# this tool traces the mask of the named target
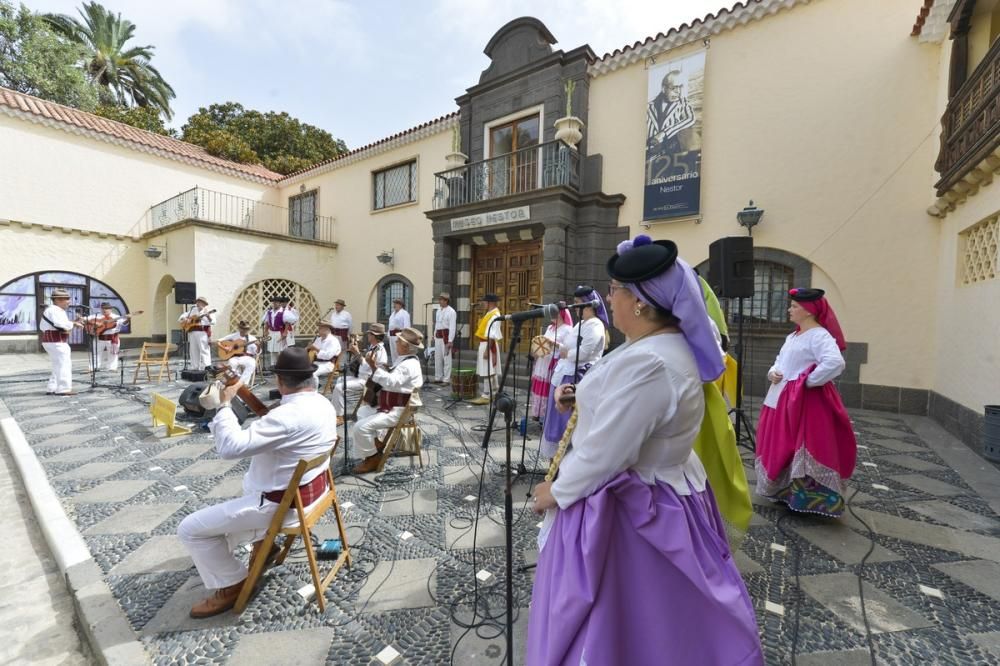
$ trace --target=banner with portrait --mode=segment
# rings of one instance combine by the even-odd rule
[[[704,99],[704,77],[706,52],[702,50],[695,53],[650,67],[648,71],[646,124],[647,130],[643,220],[650,220],[694,216],[700,213],[700,181]]]

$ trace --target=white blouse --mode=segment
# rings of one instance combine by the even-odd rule
[[[571,449],[563,460],[551,491],[559,506],[564,508],[592,494],[620,472],[632,468],[648,485],[658,481],[669,484],[679,495],[690,495],[690,487],[703,492],[706,481],[705,470],[691,447],[701,426],[704,410],[703,388],[697,364],[686,340],[681,333],[667,333],[650,336],[618,348],[614,353],[598,361],[578,385],[576,406],[578,413]]]
[[[564,338],[556,340],[560,343],[560,348],[567,350],[567,356],[558,361],[553,371],[552,380],[553,385],[557,386],[561,383],[564,376],[573,374],[577,357],[577,345],[578,331],[583,330],[579,350],[579,366],[582,367],[589,363],[597,362],[603,355],[605,342],[605,328],[603,322],[597,317],[592,317],[575,325]]]
[[[782,373],[783,379],[777,384],[771,384],[763,404],[772,408],[776,407],[781,393],[787,382],[797,379],[812,363],[817,366],[806,379],[806,386],[811,387],[820,386],[834,379],[842,373],[846,364],[834,338],[825,328],[818,326],[801,332],[794,332],[788,335],[776,358],[774,365],[769,369],[768,374],[776,371]]]

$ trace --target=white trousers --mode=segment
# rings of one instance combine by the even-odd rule
[[[202,370],[206,367],[211,365],[211,354],[208,334],[203,331],[193,331],[188,333],[190,359],[191,363],[196,370]]]
[[[477,353],[477,374],[483,381],[483,388],[481,396],[489,398],[494,397],[496,386],[496,375],[500,361],[499,350],[498,346],[497,358],[495,363],[492,354],[487,354],[487,358],[483,358],[484,353],[488,350],[488,341],[481,341]]]
[[[389,429],[397,424],[404,408],[398,405],[388,412],[378,412],[369,407],[367,414],[362,418],[362,411],[359,409],[358,420],[352,431],[352,439],[357,454],[362,457],[368,457],[378,452],[374,441],[380,432]]]
[[[443,338],[434,338],[435,347],[434,360],[434,381],[450,381],[452,369],[452,358],[451,354],[447,352]]]
[[[334,365],[332,361],[323,361],[317,360],[315,363],[318,369],[314,373],[318,380],[324,378],[334,371]]]
[[[72,391],[72,375],[71,352],[69,344],[60,342],[42,343],[43,348],[50,357],[52,364],[52,371],[46,387],[48,392],[63,393]]]
[[[398,353],[396,347],[396,336],[389,335],[388,338],[388,351],[390,359],[391,364],[395,365],[398,357]]]
[[[248,387],[251,385],[256,369],[256,362],[255,357],[244,355],[242,356],[234,356],[229,359],[228,364],[229,367],[240,374],[241,381]]]
[[[347,403],[351,405],[352,410],[354,405],[359,400],[364,389],[366,381],[359,378],[349,377],[347,380]],[[343,378],[340,378],[335,384],[332,401],[338,415],[344,416],[348,413],[343,388]],[[359,407],[359,414],[361,413]]]
[[[178,535],[188,551],[207,589],[217,589],[233,585],[247,578],[248,569],[233,553],[234,549],[241,544],[262,539],[278,506],[257,494],[244,496],[198,510],[184,519],[178,527]],[[298,523],[296,514],[293,510],[288,512],[284,525],[291,526]],[[312,504],[305,509],[311,510]]]
[[[102,340],[98,339],[97,343],[96,352],[97,370],[117,370],[119,362],[118,356],[120,344],[115,344],[110,340]]]

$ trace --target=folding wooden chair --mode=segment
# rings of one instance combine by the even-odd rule
[[[297,537],[301,537],[307,556],[317,603],[321,612],[325,611],[324,591],[345,562],[349,568],[352,562],[345,528],[335,489],[333,476],[329,463],[337,444],[328,453],[308,461],[304,460],[299,461],[284,493],[282,500],[274,514],[261,546],[250,564],[248,576],[235,605],[236,614],[243,612],[262,573],[269,554],[277,536],[281,534],[286,537],[282,548],[274,563],[279,565],[284,561]],[[321,579],[310,531],[331,506],[333,508],[343,550],[325,577]],[[304,473],[326,463],[323,473],[327,476],[328,491],[306,515],[299,489]],[[298,518],[298,525],[284,528],[285,517],[293,506]]]
[[[421,451],[422,433],[414,418],[421,404],[418,390],[414,390],[396,425],[391,429],[386,437],[381,459],[376,471],[381,473],[389,459],[398,447],[401,454],[417,456],[421,469],[423,466]]]
[[[152,379],[149,370],[150,366],[159,366],[159,372],[156,381],[162,383],[164,371],[166,373],[168,381],[172,379],[172,371],[169,366],[169,353],[177,347],[170,343],[158,343],[144,342],[140,352],[133,378],[133,384],[137,383],[140,369],[145,368],[148,382]]]
[[[324,385],[321,390],[321,394],[328,395],[332,393],[336,382],[340,375],[339,362],[342,354],[339,354],[332,360],[334,368],[332,372],[328,374]]]

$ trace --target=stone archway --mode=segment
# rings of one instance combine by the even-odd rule
[[[169,274],[162,277],[156,287],[152,301],[151,332],[151,340],[162,342],[168,342],[168,332],[172,330],[175,321],[177,317],[175,313],[176,307],[173,301],[173,291],[176,280]]]

